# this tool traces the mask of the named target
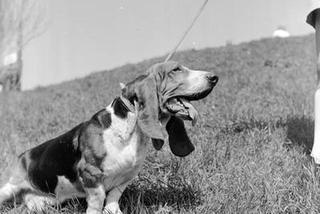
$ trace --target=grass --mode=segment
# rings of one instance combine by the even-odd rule
[[[316,81],[314,41],[312,36],[296,37],[285,39],[266,39],[218,48],[185,51],[177,54],[175,60],[192,68],[214,71],[219,75],[220,80],[216,88],[209,97],[198,102],[197,107],[201,116],[195,128],[187,127],[197,149],[189,156],[182,159],[175,157],[169,152],[168,145],[159,153],[151,149],[143,169],[139,175],[127,189],[121,199],[121,208],[126,213],[208,213],[320,213],[320,170],[313,162],[309,155],[313,137],[313,96]],[[0,171],[9,168],[13,153],[17,154],[31,147],[60,134],[86,119],[109,103],[121,91],[117,83],[129,81],[146,70],[151,65],[164,59],[161,57],[136,64],[130,64],[105,72],[95,73],[85,78],[20,93],[0,94],[0,137],[1,141]],[[46,213],[80,213],[85,211],[86,203],[82,200],[75,199],[59,207],[48,207]],[[10,208],[3,207],[2,212],[20,213],[23,208],[18,205]],[[0,178],[5,181],[6,173],[2,173]]]

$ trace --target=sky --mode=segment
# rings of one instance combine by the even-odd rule
[[[146,59],[167,54],[176,44],[190,23],[200,7],[203,1],[198,0],[84,0],[48,0],[47,14],[48,22],[45,33],[29,42],[25,49],[23,55],[24,65],[22,79],[22,86],[24,90],[56,83],[84,76],[92,72],[109,69],[128,63],[134,63]],[[271,36],[274,30],[280,25],[284,25],[291,35],[302,35],[312,33],[313,29],[305,23],[306,14],[311,3],[307,0],[209,0],[208,4],[195,25],[181,46],[180,50],[194,48],[198,49],[225,45],[230,40],[233,44]]]

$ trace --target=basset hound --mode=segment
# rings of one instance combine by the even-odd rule
[[[147,154],[149,142],[158,150],[163,146],[164,142],[168,142],[173,153],[178,156],[183,157],[191,153],[194,149],[185,129],[183,120],[189,120],[196,121],[198,114],[195,108],[191,105],[190,101],[202,99],[210,93],[218,81],[218,77],[210,72],[189,69],[173,61],[153,65],[145,74],[122,86],[121,95],[115,98],[110,105],[93,115],[91,119],[78,125],[69,131],[59,136],[22,153],[18,158],[18,162],[13,169],[9,180],[0,190],[0,202],[8,201],[13,198],[22,200],[28,210],[43,210],[45,206],[59,203],[74,197],[85,197],[87,202],[86,214],[104,213],[121,213],[118,202],[122,193],[128,184],[139,172]]]

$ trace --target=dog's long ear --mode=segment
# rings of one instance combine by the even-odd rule
[[[148,75],[144,80],[139,83],[135,90],[136,95],[140,106],[138,118],[138,124],[142,131],[148,136],[153,139],[163,140],[167,140],[167,134],[165,129],[161,125],[159,119],[159,105],[157,89],[156,80],[153,75]]]
[[[188,136],[185,128],[183,120],[180,119],[176,117],[172,116],[170,120],[168,122],[166,126],[167,131],[169,136],[169,145],[171,150],[173,154],[180,157],[184,157],[190,154],[195,149],[194,146]]]

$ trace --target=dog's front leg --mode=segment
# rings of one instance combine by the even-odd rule
[[[87,196],[86,195],[87,204],[88,208],[87,206],[86,214],[101,214],[105,197],[105,190],[102,184],[99,185],[99,186],[91,188],[85,188]]]
[[[86,193],[87,207],[86,214],[101,214],[105,198],[106,197],[104,185],[100,182],[101,178],[103,175],[102,171],[98,168],[88,163],[85,163],[84,159],[82,159],[79,163],[79,170],[80,182],[82,182],[83,187]]]
[[[104,214],[122,214],[121,210],[120,209],[119,204],[118,202],[123,192],[127,186],[129,182],[127,182],[125,183],[120,185],[116,187],[109,191],[109,192],[106,199],[106,205],[104,208]]]

